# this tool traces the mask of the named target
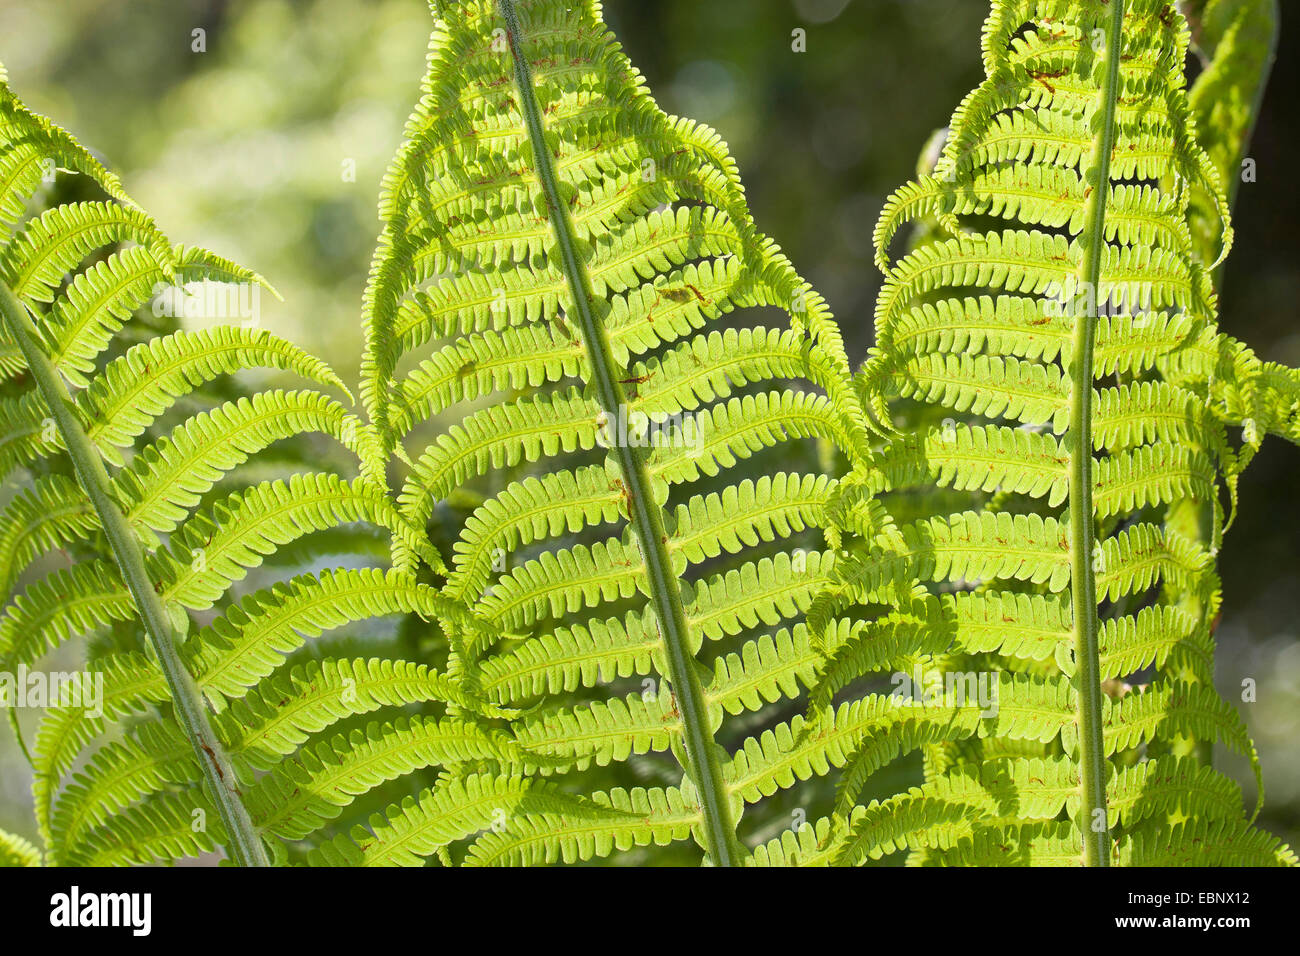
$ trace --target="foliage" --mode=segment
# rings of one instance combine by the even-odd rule
[[[366,521],[409,540],[412,551],[432,553],[409,529],[376,480],[309,472],[258,481],[249,461],[280,441],[314,431],[337,441],[360,461],[371,434],[341,403],[316,389],[264,390],[221,402],[207,388],[212,382],[248,369],[280,369],[324,387],[345,390],[327,366],[269,332],[247,325],[175,330],[157,336],[136,312],[143,304],[186,301],[179,291],[200,280],[253,284],[261,277],[202,249],[173,246],[104,169],[65,132],[27,111],[6,85],[0,86],[0,153],[4,175],[4,248],[0,260],[6,323],[0,341],[6,392],[0,403],[4,473],[25,469],[34,477],[0,512],[0,573],[9,603],[0,622],[0,647],[7,675],[25,669],[75,635],[117,629],[116,640],[91,656],[92,679],[104,679],[102,714],[84,700],[47,710],[31,750],[37,821],[49,862],[146,861],[208,850],[225,841],[224,761],[191,695],[167,668],[177,654],[209,709],[225,713],[271,672],[265,642],[286,650],[308,632],[382,611],[398,598],[346,585],[346,572],[298,578],[292,586],[222,606],[224,594],[252,570],[314,533]],[[34,215],[25,198],[73,172],[91,181],[102,197],[82,202],[56,202]],[[392,578],[406,608],[439,599],[410,580]],[[64,775],[110,729],[126,735],[94,752],[69,783]],[[209,827],[191,827],[195,811],[214,815]],[[201,793],[197,783],[215,769],[218,780]],[[204,629],[191,615],[218,610]],[[77,557],[68,567],[49,558],[60,553]],[[160,618],[150,619],[146,604],[156,600]],[[143,615],[151,642],[135,624]]]
[[[1202,764],[1197,745],[1219,742],[1254,757],[1240,717],[1213,692],[1213,635],[1221,598],[1214,562],[1226,524],[1221,488],[1235,507],[1237,477],[1262,438],[1262,427],[1288,432],[1284,401],[1263,378],[1261,362],[1217,330],[1211,271],[1232,243],[1219,172],[1199,143],[1181,75],[1189,31],[1165,3],[1138,1],[1123,4],[1049,1],[995,4],[984,31],[985,81],[957,108],[939,165],[888,199],[877,230],[878,261],[887,274],[877,307],[877,345],[859,381],[865,395],[893,394],[938,409],[920,431],[894,440],[863,486],[896,494],[931,484],[965,494],[968,509],[920,517],[889,536],[855,531],[854,554],[837,567],[838,582],[826,613],[910,597],[945,633],[929,666],[946,673],[998,673],[998,716],[981,725],[960,718],[972,703],[944,698],[934,719],[948,718],[943,730],[908,743],[926,749],[927,780],[921,789],[856,820],[852,803],[864,773],[851,774],[835,824],[849,831],[843,853],[853,860],[904,844],[925,861],[989,862],[991,850],[1030,864],[1067,858],[1092,841],[1098,856],[1145,864],[1170,862],[1189,838],[1215,861],[1293,860],[1289,851],[1250,829],[1230,782]],[[826,681],[892,664],[871,651],[879,638],[868,631],[832,649]],[[1187,220],[1194,190],[1210,198],[1219,216],[1219,249],[1196,249]],[[887,253],[901,226],[929,216],[941,227],[895,263]],[[1224,421],[1246,422],[1243,448],[1233,447]],[[885,809],[912,817],[912,826],[881,827]]]
[[[234,861],[327,865],[708,862],[716,865],[861,864],[901,853],[922,864],[1181,864],[1294,864],[1292,851],[1251,825],[1236,784],[1209,765],[1215,742],[1255,758],[1241,718],[1213,689],[1214,629],[1222,598],[1213,562],[1235,511],[1239,477],[1268,433],[1300,442],[1296,377],[1217,330],[1214,271],[1233,243],[1224,177],[1239,163],[1252,124],[1269,24],[1203,10],[1209,66],[1189,98],[1182,69],[1191,34],[1181,12],[1157,0],[995,0],[983,36],[986,79],[956,110],[939,163],[889,198],[875,236],[882,271],[875,349],[856,376],[826,304],[754,221],[728,148],[711,128],[660,111],[591,0],[439,1],[423,90],[379,197],[382,227],[363,303],[362,421],[334,372],[292,344],[255,327],[159,328],[140,312],[163,284],[263,281],[211,252],[172,245],[93,157],[0,86],[0,276],[14,299],[0,343],[0,467],[32,478],[0,513],[0,653],[6,670],[29,666],[74,636],[94,634],[89,667],[105,681],[104,707],[52,706],[30,747],[42,851],[0,833],[0,863],[90,865],[167,861],[224,847]],[[977,680],[912,703],[880,689],[889,674]],[[78,202],[40,188],[52,169],[57,187],[77,173],[98,192]],[[291,373],[316,387],[285,390],[241,374],[259,368]],[[921,785],[893,786],[906,756],[922,754]],[[894,261],[890,245],[915,224],[914,246]],[[960,697],[985,677],[992,702]]]

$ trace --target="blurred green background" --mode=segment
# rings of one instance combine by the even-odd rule
[[[425,0],[0,0],[0,56],[20,97],[70,130],[121,175],[129,191],[176,241],[205,246],[262,271],[286,299],[261,302],[263,324],[329,360],[347,381],[355,381],[360,358],[359,302],[378,225],[375,205],[379,183],[419,89],[430,24]],[[880,278],[871,261],[871,231],[885,195],[912,175],[922,145],[980,78],[979,29],[988,5],[967,0],[607,0],[606,14],[664,109],[710,123],[726,137],[740,166],[757,220],[829,300],[842,323],[855,364],[870,346],[872,306]],[[1263,758],[1269,799],[1261,823],[1300,845],[1300,502],[1300,450],[1271,440],[1242,483],[1242,511],[1221,558],[1226,608],[1219,631],[1218,686],[1237,701],[1243,678],[1258,681],[1258,701],[1242,706]],[[1299,134],[1283,94],[1298,86],[1300,31],[1289,20],[1252,155],[1258,162],[1258,182],[1242,186],[1237,209],[1238,242],[1227,271],[1221,324],[1267,359],[1300,366],[1297,306],[1300,205],[1291,172]],[[6,732],[0,735],[0,827],[31,835],[27,767]],[[794,29],[806,30],[807,52],[792,51]],[[1230,764],[1250,793],[1248,769]]]

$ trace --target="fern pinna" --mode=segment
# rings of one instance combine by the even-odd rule
[[[7,675],[31,668],[74,635],[108,633],[92,650],[88,681],[103,679],[102,699],[50,700],[31,747],[36,815],[47,863],[100,864],[167,860],[223,846],[238,863],[266,862],[262,839],[295,804],[257,801],[277,786],[275,775],[249,783],[318,722],[328,686],[360,682],[359,694],[405,694],[438,680],[426,668],[365,660],[333,660],[272,677],[284,654],[310,635],[357,618],[430,609],[440,599],[408,575],[380,570],[340,570],[304,575],[235,600],[235,586],[267,560],[281,572],[298,569],[314,549],[290,547],[321,533],[366,522],[423,550],[373,475],[345,481],[332,471],[313,473],[283,447],[315,432],[356,463],[374,456],[363,448],[372,434],[341,402],[316,389],[268,390],[222,402],[220,382],[239,372],[274,370],[347,393],[327,366],[273,334],[246,324],[156,333],[159,302],[183,303],[192,282],[261,283],[260,277],[204,250],[172,245],[111,175],[67,134],[23,107],[6,83],[0,83],[0,238],[0,308],[3,312],[0,469],[19,485],[0,511],[0,660]],[[247,485],[247,462],[255,456],[279,477]],[[57,200],[65,186],[93,196],[79,203]],[[363,688],[370,677],[387,681],[381,693]],[[29,848],[15,842],[14,855],[30,862]]]
[[[1210,745],[1222,743],[1258,762],[1238,713],[1213,690],[1213,633],[1221,598],[1214,562],[1240,472],[1268,427],[1285,433],[1282,396],[1262,378],[1262,363],[1218,331],[1211,272],[1232,242],[1219,172],[1198,142],[1183,82],[1188,26],[1172,5],[1154,0],[995,0],[984,30],[985,81],[957,108],[938,166],[887,201],[875,236],[885,278],[876,309],[877,345],[858,382],[881,417],[886,394],[898,397],[900,414],[927,426],[891,440],[874,473],[854,477],[863,490],[879,491],[902,523],[883,532],[844,522],[854,540],[818,615],[830,635],[819,696],[831,694],[889,659],[882,649],[904,629],[919,668],[943,676],[890,749],[924,749],[924,784],[881,803],[855,803],[865,769],[848,768],[822,851],[848,863],[907,848],[919,864],[1294,864],[1292,852],[1249,824],[1237,785],[1207,765]],[[1188,225],[1190,204],[1201,196],[1220,219],[1215,249],[1197,248]],[[905,224],[927,219],[939,225],[918,247],[892,262],[888,247]],[[983,712],[966,692],[973,674],[994,675],[997,702]],[[905,609],[849,631],[855,610],[883,602]],[[1244,447],[1234,447],[1226,424],[1244,424]]]

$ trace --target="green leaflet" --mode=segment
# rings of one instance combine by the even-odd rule
[[[0,867],[24,867],[39,866],[41,861],[40,852],[26,840],[0,830]]]

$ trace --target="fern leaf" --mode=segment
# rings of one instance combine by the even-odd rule
[[[1241,100],[1217,108],[1238,116],[1208,140],[1198,139],[1198,120],[1212,110],[1208,92],[1230,81],[1257,90],[1270,23],[1265,4],[1213,4],[1208,43],[1222,42],[1223,61],[1189,100],[1182,70],[1191,35],[1181,12],[1156,0],[993,0],[982,38],[986,79],[956,108],[938,166],[887,199],[875,233],[877,263],[886,276],[876,307],[876,347],[856,382],[864,403],[884,417],[890,398],[910,399],[907,426],[880,455],[881,478],[863,477],[860,488],[916,512],[916,490],[939,487],[947,517],[921,513],[897,528],[830,510],[848,545],[812,618],[821,631],[820,704],[867,673],[910,663],[940,674],[999,671],[997,709],[960,735],[866,735],[840,777],[840,804],[819,841],[853,839],[845,863],[909,849],[914,862],[1096,864],[1154,859],[1158,839],[1200,839],[1222,849],[1218,860],[1283,859],[1286,853],[1249,828],[1239,802],[1194,756],[1220,740],[1258,764],[1239,717],[1213,690],[1213,623],[1221,601],[1214,563],[1226,526],[1221,491],[1235,507],[1237,479],[1267,432],[1288,434],[1293,416],[1288,369],[1264,369],[1248,349],[1217,332],[1213,272],[1233,245],[1224,183],[1246,134]],[[1007,754],[1006,742],[1065,754],[1053,774],[1033,773],[1016,786],[1016,800],[1046,811],[1039,819],[1002,820],[987,794],[955,799]],[[885,759],[918,746],[926,751],[924,787],[865,807],[854,805],[867,777]],[[1149,667],[1157,673],[1143,693],[1101,693]],[[895,256],[890,247],[917,222],[927,224],[911,249]],[[1253,422],[1240,451],[1229,443],[1225,426]],[[1132,766],[1143,747],[1181,755]],[[767,851],[798,856],[805,851],[796,838]],[[909,603],[933,594],[930,610],[906,616]],[[1195,813],[1196,824],[1168,824]]]
[[[852,386],[844,345],[824,303],[752,221],[732,160],[712,129],[662,114],[601,20],[598,5],[477,0],[439,8],[423,93],[383,187],[379,213],[384,224],[364,301],[367,346],[360,394],[385,451],[415,463],[401,478],[398,501],[411,526],[445,528],[453,557],[446,591],[488,628],[452,654],[457,673],[499,704],[533,701],[537,709],[511,725],[528,749],[578,768],[621,765],[636,755],[673,751],[687,769],[677,788],[697,794],[703,822],[694,830],[715,862],[739,861],[714,736],[724,715],[765,706],[810,677],[811,659],[789,670],[778,660],[832,565],[815,538],[836,487],[830,479],[796,469],[756,481],[731,476],[739,464],[785,445],[865,463],[872,457],[866,415]],[[539,814],[535,830],[482,841],[494,860],[576,860],[690,834],[689,822],[607,838],[568,831],[558,811]],[[666,678],[651,702],[600,681]],[[789,325],[735,325],[746,309],[783,310]],[[598,791],[583,800],[642,801],[634,787]],[[422,559],[399,541],[393,556],[400,570],[414,572]],[[564,778],[555,764],[529,771]],[[763,633],[784,623],[784,636]]]

